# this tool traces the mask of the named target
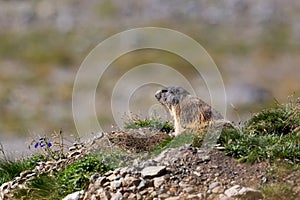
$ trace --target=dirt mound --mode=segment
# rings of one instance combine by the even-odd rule
[[[158,131],[154,131],[150,129],[146,128],[142,128],[144,129],[135,129],[124,131],[114,131],[110,133],[107,133],[106,136],[109,140],[109,141],[123,149],[132,151],[137,152],[145,151],[154,149],[157,145],[162,143],[163,142],[168,140],[172,138],[167,134],[168,133]]]

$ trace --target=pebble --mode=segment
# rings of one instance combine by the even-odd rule
[[[148,166],[150,167],[145,167],[141,172],[142,177],[145,178],[153,177],[161,175],[165,171],[166,167],[164,166]]]

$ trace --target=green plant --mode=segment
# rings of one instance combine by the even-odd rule
[[[253,162],[265,160],[286,159],[293,163],[300,163],[300,134],[299,130],[300,122],[299,117],[300,112],[299,99],[296,101],[292,101],[286,105],[279,105],[275,108],[274,108],[260,112],[248,121],[243,129],[238,129],[227,131],[223,131],[218,141],[218,143],[224,146],[227,154],[236,158],[242,162],[246,161],[249,162]]]
[[[16,177],[19,176],[20,173],[25,170],[30,170],[34,168],[36,166],[39,161],[45,160],[45,157],[42,155],[34,155],[29,158],[26,158],[17,160],[9,159],[6,155],[3,148],[2,144],[0,142],[0,151],[2,154],[3,158],[0,159],[0,185],[6,182],[11,180]]]
[[[17,199],[25,199],[32,200],[39,199],[43,200],[50,199],[56,200],[61,199],[65,196],[61,196],[58,192],[60,188],[60,186],[56,180],[56,177],[45,174],[39,176],[34,178],[31,182],[29,182],[26,189],[20,189],[16,191],[15,190],[14,197]]]
[[[141,119],[138,117],[136,117],[132,119],[126,122],[125,121],[124,128],[127,129],[131,129],[146,128],[150,128],[164,132],[169,133],[174,130],[173,126],[168,121],[164,122],[160,120],[162,119],[157,118]]]
[[[150,152],[154,155],[156,155],[160,153],[164,150],[168,148],[176,148],[182,146],[186,144],[191,144],[193,142],[194,138],[194,134],[190,133],[182,133],[180,135],[169,139],[160,144],[159,144]]]
[[[65,158],[66,156],[64,152],[64,150],[69,146],[65,143],[65,139],[63,136],[63,131],[61,130],[58,132],[54,131],[54,132],[51,136],[51,138],[46,135],[45,135],[37,140],[35,139],[34,138],[29,146],[29,148],[34,147],[34,149],[40,150],[42,152],[38,152],[43,155],[49,159],[57,160],[61,158]]]
[[[294,191],[293,191],[291,186],[284,184],[270,184],[261,188],[261,190],[263,193],[265,197],[264,199],[269,200],[285,200],[296,199],[296,195]]]
[[[78,161],[70,166],[67,167],[64,171],[60,172],[57,174],[58,178],[58,182],[60,186],[59,189],[59,193],[63,196],[75,191],[78,191],[84,189],[88,186],[90,176],[95,173],[103,173],[111,169],[112,168],[107,165],[103,164],[101,157],[92,155],[90,155]]]

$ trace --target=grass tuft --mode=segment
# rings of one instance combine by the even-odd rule
[[[286,105],[276,105],[278,107],[262,111],[251,118],[243,129],[224,130],[221,135],[218,142],[225,147],[227,154],[236,158],[241,162],[259,162],[265,160],[283,159],[293,163],[300,163],[300,133],[299,129],[300,125],[300,102],[298,98],[296,101],[292,100]]]
[[[161,119],[157,118],[141,119],[138,117],[137,117],[125,122],[124,127],[126,129],[134,129],[145,128],[149,128],[163,132],[169,133],[173,131],[174,129],[171,123],[167,121],[166,122],[162,122]]]

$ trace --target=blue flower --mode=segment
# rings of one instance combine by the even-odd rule
[[[40,147],[44,147],[45,145],[44,141],[41,141],[40,143]]]
[[[40,148],[42,148],[46,146],[47,144],[47,147],[51,147],[52,145],[52,143],[50,142],[46,142],[46,138],[40,138],[39,141],[34,144],[34,148],[42,147]]]

